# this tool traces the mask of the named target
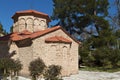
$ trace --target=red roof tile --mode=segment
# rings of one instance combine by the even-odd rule
[[[0,38],[1,41],[6,40],[18,41],[21,40],[30,38],[31,39],[35,39],[36,38],[44,35],[50,33],[59,29],[63,30],[65,33],[66,34],[72,39],[79,44],[79,42],[68,34],[62,27],[58,26],[50,28],[49,28],[45,30],[40,31],[32,33],[26,30],[20,33],[12,33],[5,36],[1,37]],[[65,38],[58,36],[54,36],[56,37],[52,37],[45,40],[48,41],[55,41],[64,42],[71,43],[71,41]]]
[[[33,38],[36,38],[40,36],[44,35],[57,30],[60,29],[60,26],[56,26],[56,27],[49,28],[45,30],[36,32],[30,35],[32,36],[29,37]]]
[[[14,20],[17,16],[18,17],[22,15],[27,15],[30,14],[28,15],[38,16],[44,18],[46,18],[49,23],[51,21],[48,15],[44,13],[33,10],[25,10],[23,11],[19,11],[15,13],[12,17]]]
[[[25,11],[20,11],[16,12],[17,14],[28,13],[35,13],[40,15],[49,16],[47,14],[40,12],[33,10],[23,10]]]
[[[20,34],[23,35],[28,35],[33,34],[27,30],[22,31]]]
[[[45,39],[45,42],[56,42],[67,43],[71,43],[73,42],[61,36],[55,36],[53,37],[52,37]]]

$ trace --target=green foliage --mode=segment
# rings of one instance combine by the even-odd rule
[[[39,58],[37,59],[36,59],[30,63],[29,67],[30,75],[31,75],[33,80],[37,80],[38,77],[42,75],[44,76],[45,80],[63,80],[58,76],[62,73],[60,73],[61,71],[61,67],[56,65],[51,65],[48,67],[47,68],[43,61],[43,60]]]
[[[8,33],[3,29],[3,26],[0,22],[0,34],[5,35]]]
[[[17,59],[18,60],[14,60],[14,66],[13,63],[11,67],[12,69],[11,70],[15,71],[13,72],[18,72],[22,69],[22,65],[20,61]]]
[[[10,27],[10,31],[12,34],[13,30],[13,26]]]
[[[93,66],[106,66],[111,64],[113,62],[109,60],[109,56],[111,56],[112,55],[111,48],[114,47],[114,46],[116,42],[116,38],[113,34],[111,29],[110,29],[108,21],[104,19],[108,14],[108,7],[109,5],[108,0],[73,0],[75,1],[69,0],[65,0],[67,1],[61,0],[53,0],[54,6],[53,14],[52,19],[59,20],[60,25],[62,25],[65,29],[71,33],[74,32],[73,27],[80,29],[77,33],[81,33],[80,34],[85,31],[91,35],[91,37],[85,41],[83,43],[82,47],[79,52],[80,52],[80,55],[84,63],[84,65]],[[87,26],[92,25],[90,24],[94,24],[95,29],[96,27],[96,32],[99,34],[96,36],[92,35],[92,32],[91,32],[84,30]],[[95,31],[94,29],[93,33]]]
[[[31,77],[32,75],[33,80],[36,80],[37,77],[41,75],[42,75],[43,72],[46,66],[43,61],[43,60],[39,58],[37,59],[33,60],[35,61],[30,62],[29,69]]]
[[[119,55],[120,51],[120,50],[115,48],[110,47],[112,48],[108,48],[111,46],[106,47],[108,46],[104,46],[98,47],[95,49],[94,50],[90,49],[84,49],[84,47],[83,45],[83,49],[80,49],[80,54],[84,63],[82,64],[85,65],[92,67],[100,67],[107,68],[118,67],[118,64],[117,64],[120,60],[120,53]]]
[[[116,22],[119,27],[120,28],[119,24],[120,26],[120,12],[119,14],[120,10],[120,1],[119,0],[115,0],[117,9],[117,13],[116,18],[117,16],[116,20],[117,18],[117,22]]]
[[[116,72],[120,71],[120,67],[114,68],[106,68],[106,69],[102,67],[84,67],[79,69],[85,71],[90,71],[103,72],[113,72],[111,73]]]
[[[5,77],[7,77],[7,76],[12,74],[13,71],[15,76],[16,75],[15,72],[17,72],[17,73],[22,69],[22,65],[19,60],[15,60],[8,58],[1,58],[0,61],[0,70],[1,70],[5,71],[1,74]]]
[[[108,7],[109,5],[108,0],[65,0],[67,1],[61,0],[53,0],[54,6],[52,19],[54,20],[58,20],[58,24],[56,25],[60,25],[66,29],[70,34],[74,34],[75,31],[77,34],[86,33],[90,35],[90,38],[87,38],[87,40],[84,40],[82,44],[82,48],[80,48],[79,53],[83,62],[84,65],[90,66],[104,67],[104,68],[113,67],[117,66],[117,64],[120,60],[119,50],[120,42],[120,31],[118,30],[113,31],[110,26],[108,21],[105,19],[108,15]],[[116,4],[117,8],[116,6],[118,12],[116,16],[114,17],[113,22],[115,24],[119,27],[120,21],[120,2],[119,0],[115,0]],[[94,26],[91,26],[95,28],[94,30],[88,31],[91,29],[86,30],[86,29],[89,25],[93,25],[94,23]],[[98,35],[94,35],[94,32],[98,33],[96,34]],[[74,30],[75,28],[79,30]],[[112,25],[115,26],[116,26],[116,25]]]
[[[118,67],[118,64],[117,64],[120,60],[120,49],[113,49],[115,50],[110,50],[111,52],[109,56],[109,60],[113,66],[114,67]]]
[[[61,74],[60,70],[61,72],[61,67],[56,65],[50,65],[47,70],[46,70],[44,74],[45,80],[63,80],[58,76]]]
[[[98,31],[99,26],[101,28],[107,28],[108,26],[108,22],[106,20],[102,19],[108,15],[108,11],[107,11],[109,3],[108,4],[108,0],[65,0],[67,1],[61,0],[53,0],[54,6],[52,19],[55,20],[59,20],[58,24],[65,28],[66,30],[70,32],[71,35],[75,30],[74,31],[74,27],[80,29],[80,30],[75,32],[80,33],[82,33],[83,32],[85,27],[87,27],[87,26],[92,24],[95,23],[95,26]],[[101,24],[102,22],[102,26]]]
[[[88,40],[84,40],[82,44],[82,49],[81,47],[79,53],[80,55],[84,65],[93,66],[103,67],[105,68],[110,66],[115,67],[120,60],[119,57],[120,57],[119,54],[120,53],[119,51],[120,39],[119,41],[120,36],[120,32],[118,29],[116,32],[112,30],[110,26],[108,21],[105,19],[108,15],[108,7],[109,5],[108,0],[65,0],[67,1],[61,0],[53,0],[54,6],[53,14],[52,18],[53,20],[57,20],[59,21],[57,25],[59,24],[60,25],[66,29],[71,34],[73,34],[75,32],[79,34],[84,33],[82,32],[89,34],[90,36],[91,37],[86,39]],[[119,27],[120,19],[119,15],[120,7],[120,2],[119,0],[115,0],[117,5],[118,13],[116,17],[115,16],[116,20],[112,23],[116,23],[116,21]],[[94,24],[94,26],[91,26],[95,28],[94,30],[88,31],[91,29],[85,30],[89,25],[90,25]],[[96,33],[97,31],[97,35],[93,35],[95,31]],[[75,28],[80,30],[74,30]],[[117,49],[116,47],[117,45]]]
[[[117,30],[115,34],[119,39],[120,37],[120,30]]]
[[[95,30],[90,32],[84,29],[90,25],[94,24],[96,25],[92,26],[96,28],[96,32],[98,33],[98,37],[94,36],[92,36],[91,40],[86,40],[90,42],[88,43],[87,45],[85,42],[84,50],[82,47],[81,55],[86,56],[88,55],[90,50],[89,49],[90,46],[94,46],[96,49],[96,47],[100,47],[108,44],[109,41],[110,43],[110,45],[114,43],[115,42],[113,38],[114,37],[109,35],[111,35],[111,33],[108,21],[104,19],[108,14],[108,11],[107,10],[109,5],[108,0],[65,0],[67,1],[61,0],[53,0],[54,6],[53,14],[52,19],[55,20],[59,20],[59,25],[60,25],[66,29],[71,34],[75,32],[78,34],[80,34],[84,32],[89,33],[90,35],[94,34]],[[74,28],[81,29],[79,30],[74,30]],[[87,58],[89,57],[85,57],[83,58]],[[89,44],[90,43],[92,43],[93,44]],[[107,37],[110,36],[109,38]]]

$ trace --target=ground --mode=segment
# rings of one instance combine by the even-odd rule
[[[67,80],[120,80],[120,72],[109,73],[107,72],[100,72],[86,71],[79,71],[79,73],[80,74],[72,75],[69,77],[65,77],[62,79]],[[20,77],[19,80],[29,80],[31,79],[27,79]]]
[[[120,80],[120,72],[109,73],[107,72],[99,72],[85,71],[79,71],[79,74],[70,76],[71,77],[65,77],[64,80]]]

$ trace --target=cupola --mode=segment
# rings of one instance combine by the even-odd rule
[[[13,32],[19,32],[20,33],[24,31],[24,30],[28,30],[30,32],[36,32],[41,30],[45,30],[47,27],[50,21],[51,21],[48,15],[44,13],[33,10],[26,10],[24,11],[19,11],[15,13],[12,17],[12,18],[14,21],[13,28]]]

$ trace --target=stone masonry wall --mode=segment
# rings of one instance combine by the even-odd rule
[[[18,22],[17,20],[13,25],[13,32],[21,32],[25,30],[27,30],[31,32],[34,32],[46,29],[47,27],[47,25],[48,21],[47,23],[46,19],[36,17],[32,16],[21,16],[18,18]],[[45,23],[47,24],[43,26],[41,23],[43,22],[44,20],[44,24]]]
[[[0,41],[0,58],[5,57],[9,55],[9,51],[8,53],[9,49],[8,41]]]
[[[19,50],[19,58],[22,64],[23,64],[23,68],[20,73],[22,75],[27,75],[28,76],[29,75],[29,71],[28,66],[29,68],[29,64],[33,59],[33,53],[34,55],[33,51],[32,46],[28,46],[30,47],[20,47]]]
[[[19,59],[19,54],[18,47],[15,42],[11,42],[10,46],[9,53],[13,53],[11,52],[15,51],[15,53],[12,57],[11,55],[11,58],[16,60]]]
[[[59,28],[59,30],[52,32],[43,36],[37,38],[32,41],[33,42],[31,46],[23,47],[16,47],[18,46],[14,43],[12,43],[10,47],[11,47],[9,51],[11,52],[15,50],[16,50],[17,54],[12,57],[14,59],[20,59],[21,63],[23,64],[23,68],[21,72],[22,75],[27,75],[28,77],[29,73],[28,67],[30,62],[35,59],[39,57],[44,61],[47,66],[50,65],[54,64],[56,65],[60,65],[62,68],[62,72],[61,70],[62,76],[69,76],[70,74],[74,74],[78,73],[78,44],[74,41],[67,35],[61,30]],[[46,43],[45,40],[47,38],[52,37],[54,36],[61,36],[68,39],[72,41],[72,44],[58,43]],[[0,49],[2,49],[1,47]]]
[[[44,62],[48,65],[54,64],[61,65],[63,67],[62,71],[62,75],[65,76],[69,76],[70,74],[74,74],[78,73],[78,44],[74,41],[67,35],[61,30],[56,30],[58,31],[55,31],[51,33],[45,35],[39,38],[34,39],[33,42],[33,54],[34,52],[33,58],[38,58],[38,57],[42,58]],[[49,37],[53,37],[54,36],[62,36],[72,41],[72,42],[71,46],[70,44],[60,43],[45,43],[45,39]]]

